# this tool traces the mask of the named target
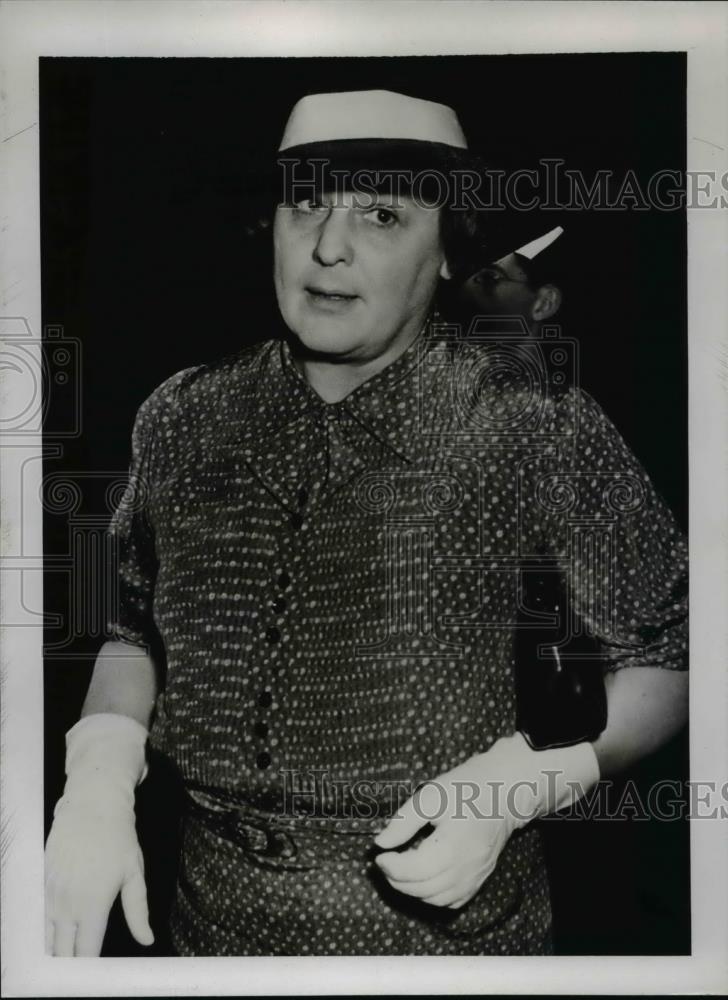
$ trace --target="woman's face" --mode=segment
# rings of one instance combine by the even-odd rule
[[[439,210],[422,205],[407,197],[364,199],[342,192],[277,208],[274,226],[274,278],[279,307],[284,321],[307,349],[342,363],[364,363],[398,356],[415,338],[424,323],[440,274],[445,275],[445,258],[440,236]]]

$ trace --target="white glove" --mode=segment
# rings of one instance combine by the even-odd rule
[[[132,935],[141,945],[152,945],[154,938],[149,924],[142,855],[135,831],[134,788],[146,776],[145,747],[148,731],[132,718],[120,714],[100,713],[84,717],[66,735],[66,785],[54,811],[54,821],[46,844],[45,865],[46,904],[46,949],[48,954],[60,956],[96,956],[100,954],[110,909],[119,891],[125,916]]]
[[[599,765],[591,743],[584,742],[569,747],[534,751],[519,732],[498,740],[489,751],[475,756],[418,789],[375,838],[375,844],[386,851],[375,858],[390,884],[396,889],[435,905],[458,908],[470,900],[495,868],[498,857],[511,834],[536,818],[567,807],[589,791],[600,779]],[[435,830],[415,847],[399,853],[390,849],[406,843],[429,821]]]

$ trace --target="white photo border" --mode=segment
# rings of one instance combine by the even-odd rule
[[[3,77],[0,212],[4,232],[0,261],[0,336],[11,321],[26,320],[38,350],[41,336],[38,93],[38,58],[44,56],[193,56],[430,55],[568,52],[686,51],[688,55],[688,170],[728,171],[728,61],[725,50],[728,4],[708,2],[500,2],[496,0],[272,0],[160,0],[10,0],[0,7],[0,57]],[[714,993],[728,992],[728,832],[726,819],[691,822],[692,955],[677,957],[450,958],[64,959],[45,956],[43,938],[43,718],[41,629],[32,625],[2,629],[2,921],[3,991],[6,996],[108,996],[510,993]],[[728,350],[728,212],[714,209],[688,210],[690,521],[691,567],[691,778],[725,783],[728,759],[728,642],[724,622],[728,603],[727,458]],[[35,463],[37,482],[21,502],[17,473],[19,457],[40,456],[41,436],[0,448],[2,503],[2,622],[23,610],[9,583],[14,558],[42,558],[40,460]],[[12,413],[24,391],[15,380],[0,385],[0,409]],[[39,571],[25,596],[31,607],[42,608],[42,575]]]

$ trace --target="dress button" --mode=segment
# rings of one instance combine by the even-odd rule
[[[263,722],[257,722],[254,726],[254,734],[260,738],[265,738],[268,734],[268,725]]]
[[[291,582],[291,579],[289,575],[286,571],[282,571],[279,575],[277,580],[278,588],[285,589],[289,587]]]
[[[306,487],[301,486],[298,490],[297,495],[297,499],[299,507],[304,507],[308,501],[309,497],[309,493]]]
[[[258,703],[260,707],[265,708],[269,708],[272,703],[272,694],[269,690],[264,690],[259,693],[258,699]]]
[[[287,603],[286,599],[282,597],[277,597],[272,603],[272,608],[275,614],[281,614],[285,611],[287,607]]]
[[[280,641],[281,637],[281,633],[279,629],[275,626],[271,626],[266,629],[265,635],[266,639],[270,644],[274,644]]]
[[[303,515],[297,511],[292,513],[290,517],[290,523],[293,528],[297,530],[301,528],[303,524]]]
[[[262,751],[257,755],[256,760],[257,767],[260,769],[264,769],[270,766],[272,759],[270,755],[267,751]]]

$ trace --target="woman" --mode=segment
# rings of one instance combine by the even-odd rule
[[[454,270],[453,217],[440,194],[467,156],[464,136],[452,109],[387,91],[309,96],[294,107],[279,150],[286,186],[274,223],[274,286],[287,337],[172,376],[142,404],[133,433],[132,489],[111,525],[119,549],[121,594],[113,640],[101,649],[80,722],[68,735],[67,781],[47,847],[48,945],[53,954],[99,954],[109,907],[119,891],[130,928],[142,945],[151,941],[133,807],[134,786],[144,777],[146,735],[179,768],[189,800],[171,934],[177,954],[544,954],[552,950],[547,877],[534,818],[573,803],[600,779],[658,747],[682,725],[686,712],[684,550],[673,521],[614,428],[589,397],[548,378],[540,395],[488,343],[469,342],[438,326],[431,308],[438,284]],[[608,724],[598,738],[537,752],[517,730],[513,649],[522,567],[544,563],[565,571],[575,612],[601,640],[608,692]],[[149,649],[160,634],[168,668],[163,689]]]

